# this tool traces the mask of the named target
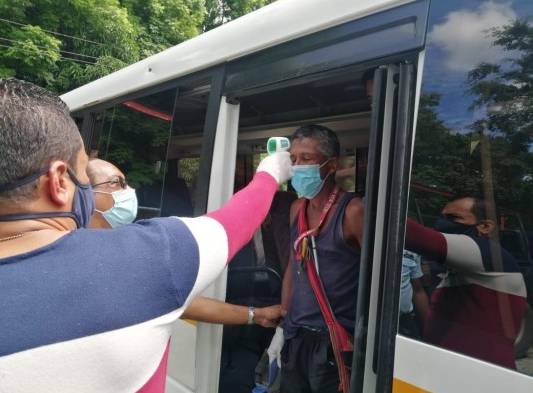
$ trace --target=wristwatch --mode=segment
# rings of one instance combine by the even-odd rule
[[[249,325],[253,325],[255,322],[254,317],[255,319],[255,309],[253,306],[249,306],[248,309],[248,317],[247,324]]]

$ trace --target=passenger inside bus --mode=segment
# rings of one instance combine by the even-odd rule
[[[252,155],[261,155],[266,142],[265,136],[290,136],[300,124],[319,124],[336,131],[340,146],[336,168],[328,178],[327,187],[334,183],[334,176],[342,190],[364,196],[370,120],[370,103],[365,78],[372,78],[373,68],[363,77],[364,71],[359,70],[355,73],[343,73],[333,75],[323,80],[312,81],[301,86],[290,86],[239,98],[240,106],[239,133],[235,187],[236,191],[250,179],[243,163]],[[225,362],[225,354],[231,352],[232,345],[237,352],[244,340],[234,339],[230,332],[234,327],[225,327],[224,332],[220,387],[220,392],[224,386],[239,386],[239,390],[225,390],[229,392],[250,392],[250,384],[246,388],[238,385],[239,374],[227,374],[229,362]],[[243,286],[247,281],[236,275],[237,264],[246,261],[253,261],[257,253],[257,241],[242,252],[248,254],[238,261],[233,261],[228,270],[227,299],[234,294],[236,289]],[[265,229],[269,224],[269,219],[263,224],[262,243],[266,254],[273,244],[278,242],[265,234]],[[291,266],[288,253],[293,247],[293,242],[286,236],[286,245],[280,248],[285,251],[285,256],[280,256],[283,265]],[[274,201],[269,216],[285,217],[287,228],[289,224],[289,211],[281,212]],[[325,365],[333,381],[338,381],[337,371],[329,369],[333,355],[330,351]],[[346,275],[345,280],[352,282],[345,288],[348,292],[357,282],[355,271],[353,277]],[[292,383],[292,389],[306,389],[306,384]],[[234,385],[224,385],[223,378],[233,378]],[[281,192],[276,195],[293,199],[292,195]],[[328,339],[325,337],[322,348],[326,351]],[[351,311],[355,317],[355,299],[350,299],[354,306]],[[357,265],[357,256],[353,261],[353,265]],[[274,237],[280,232],[273,230]],[[350,304],[345,304],[346,309],[350,308]],[[272,386],[268,391],[276,391]],[[286,390],[291,381],[284,386]],[[318,383],[318,388],[325,387]],[[272,278],[272,286],[276,281]]]
[[[417,254],[405,250],[402,259],[402,265],[400,295],[400,313],[398,329],[401,334],[413,338],[421,338],[421,334],[429,309],[429,301],[428,296],[422,284],[421,278],[423,277],[421,265],[421,256]]]
[[[316,237],[317,267],[333,312],[340,323],[338,327],[346,332],[346,339],[353,334],[358,277],[360,246],[362,239],[362,201],[352,193],[346,193],[335,184],[335,174],[339,164],[340,144],[334,132],[323,126],[311,125],[298,128],[292,136],[291,156],[294,174],[292,185],[302,197],[291,205],[291,244],[295,244],[308,229]],[[302,246],[298,246],[299,253],[291,252],[288,268],[283,280],[282,306],[287,312],[282,328],[278,328],[268,351],[271,362],[281,357],[281,391],[285,393],[314,391],[327,392],[337,392],[340,382],[345,382],[349,376],[344,363],[337,369],[337,342],[331,343],[330,336],[315,294],[306,273],[311,268]],[[351,361],[351,352],[343,352],[343,362]]]
[[[115,166],[111,163],[100,159],[92,159],[87,166],[87,174],[93,189],[96,210],[88,227],[94,229],[100,229],[115,228],[132,223],[135,219],[137,214],[137,202],[135,190],[128,186],[126,176]],[[275,327],[279,322],[281,315],[280,305],[276,305],[260,308],[254,308],[231,304],[204,297],[196,297],[190,304],[179,318],[189,320],[230,325],[251,324],[256,324],[265,328]]]

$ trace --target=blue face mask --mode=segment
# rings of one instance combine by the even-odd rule
[[[329,159],[320,165],[319,164],[305,165],[292,165],[293,176],[291,180],[291,184],[301,198],[302,197],[309,199],[313,199],[321,190],[324,185],[327,178],[321,179],[320,170],[329,160]]]
[[[109,223],[112,228],[115,228],[132,223],[135,219],[137,214],[138,204],[136,194],[134,189],[129,187],[123,190],[113,192],[93,191],[96,193],[102,193],[112,195],[114,202],[114,206],[106,211],[95,210],[101,213],[105,220]]]
[[[80,183],[72,171],[68,170],[68,171],[71,178],[76,186],[71,215],[66,215],[72,217],[76,221],[78,228],[83,227],[87,227],[95,210],[95,205],[92,188],[90,184],[84,184]]]
[[[72,210],[69,212],[46,212],[22,213],[0,216],[0,221],[13,221],[31,219],[62,217],[67,217],[71,218],[75,221],[78,228],[87,227],[95,210],[95,206],[92,189],[90,184],[81,184],[72,170],[67,169],[69,176],[76,187],[72,204]],[[0,191],[5,191],[17,188],[30,183],[47,173],[48,169],[44,171],[34,174],[10,184],[1,186]]]

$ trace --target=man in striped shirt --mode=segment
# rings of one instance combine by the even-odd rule
[[[288,152],[266,157],[259,165],[254,179],[221,209],[197,218],[163,218],[147,220],[115,229],[95,230],[85,229],[94,211],[94,201],[86,170],[88,160],[80,135],[67,107],[54,95],[32,84],[11,79],[0,82],[0,243],[0,390],[8,392],[114,392],[163,392],[172,322],[179,318],[190,302],[219,275],[238,250],[248,242],[267,214],[278,185],[290,178],[291,166]]]
[[[406,232],[406,248],[445,265],[447,269],[440,283],[432,294],[430,309],[424,328],[424,339],[432,344],[506,367],[515,369],[514,343],[519,333],[527,305],[525,283],[517,263],[511,254],[505,250],[495,238],[496,224],[486,216],[486,207],[483,201],[470,197],[455,199],[445,205],[434,229],[427,228],[408,218]]]

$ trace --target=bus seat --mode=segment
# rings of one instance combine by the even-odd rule
[[[189,217],[193,217],[193,208],[187,184],[183,178],[167,176],[165,180],[165,185],[163,191],[163,200],[161,208],[161,216],[164,217],[170,216]]]

